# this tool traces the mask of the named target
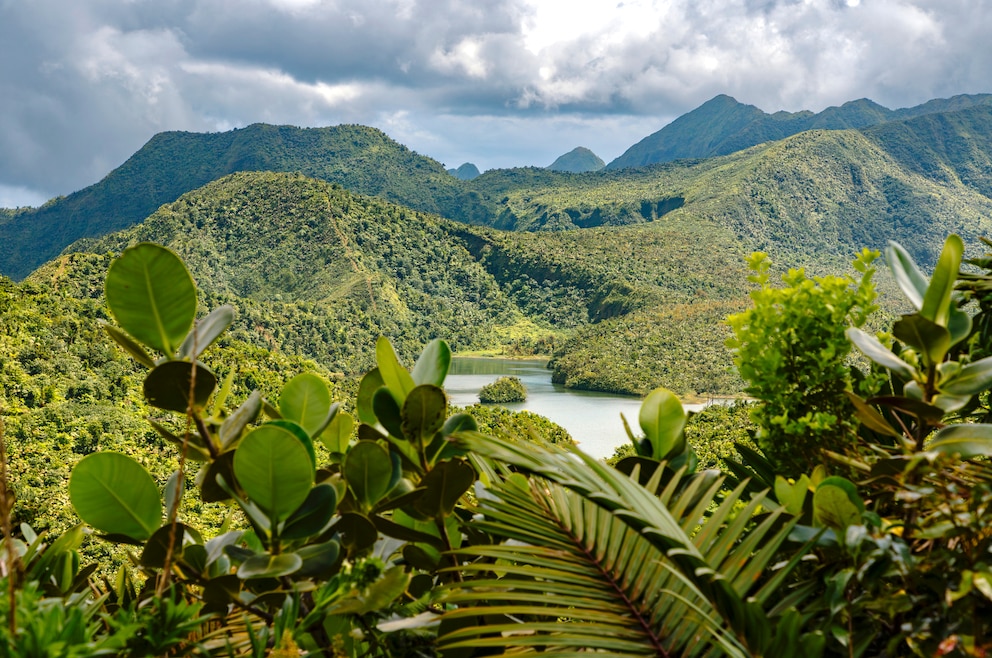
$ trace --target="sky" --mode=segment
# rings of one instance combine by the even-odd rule
[[[0,0],[0,207],[32,206],[97,182],[160,131],[214,132],[261,122],[309,127],[354,123],[375,126],[408,147],[452,167],[471,161],[481,169],[545,165],[576,146],[587,146],[608,163],[633,144],[716,95],[725,94],[769,112],[821,109],[864,97],[894,109],[958,94],[992,92],[992,2],[985,0]]]

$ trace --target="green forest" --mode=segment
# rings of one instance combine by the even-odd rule
[[[240,310],[225,301],[236,276],[201,287],[177,252],[150,241],[130,241],[119,255],[69,254],[18,285],[3,287],[3,428],[0,444],[0,509],[3,525],[2,655],[447,656],[561,654],[778,656],[983,655],[992,646],[986,620],[992,604],[987,560],[992,441],[988,392],[992,385],[992,256],[965,260],[961,237],[949,236],[929,277],[900,244],[859,252],[845,273],[810,277],[801,268],[777,273],[767,255],[755,252],[743,265],[751,303],[727,318],[728,344],[743,389],[755,402],[687,414],[675,393],[659,386],[645,396],[637,418],[625,419],[630,441],[608,464],[585,456],[560,429],[542,419],[482,406],[451,408],[443,387],[453,351],[437,337],[409,358],[381,335],[365,348],[372,366],[356,379],[239,338]],[[881,330],[868,329],[879,308],[875,278],[884,266],[910,311]],[[310,276],[300,296],[335,294]]]
[[[627,151],[637,166],[582,159],[559,167],[495,170],[464,180],[370,127],[304,129],[258,124],[226,133],[161,133],[100,183],[37,208],[0,210],[0,334],[0,656],[469,656],[533,654],[632,656],[985,656],[992,649],[989,505],[992,495],[992,271],[991,96],[945,99],[894,112],[863,100],[821,112],[770,115],[720,96]],[[452,356],[463,354],[546,358],[553,383],[641,397],[638,416],[618,420],[629,440],[605,462],[585,455],[563,428],[540,416],[488,404],[452,407],[444,388]],[[481,402],[523,400],[525,387],[509,378],[480,395]],[[682,401],[728,399],[690,414]]]

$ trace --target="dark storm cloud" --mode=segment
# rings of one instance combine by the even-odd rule
[[[894,108],[959,93],[992,91],[986,43],[992,19],[984,3],[962,0],[400,0],[37,0],[0,0],[0,205],[65,193],[95,182],[162,130],[221,130],[257,121],[310,126],[354,122],[378,126],[402,143],[454,166],[469,159],[481,167],[544,164],[581,143],[609,160],[637,140],[718,93],[726,93],[767,110],[818,109],[864,96]]]

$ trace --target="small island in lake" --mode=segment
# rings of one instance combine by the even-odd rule
[[[499,403],[522,402],[526,400],[527,394],[526,388],[522,382],[518,377],[504,376],[482,388],[479,393],[479,398],[482,403]]]

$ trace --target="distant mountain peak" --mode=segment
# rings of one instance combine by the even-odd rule
[[[470,162],[466,162],[456,168],[447,170],[448,173],[461,180],[471,180],[477,177],[481,174],[477,166]]]
[[[605,162],[598,156],[588,148],[580,146],[558,157],[552,164],[547,167],[549,170],[573,173],[583,173],[597,171],[605,167]]]

